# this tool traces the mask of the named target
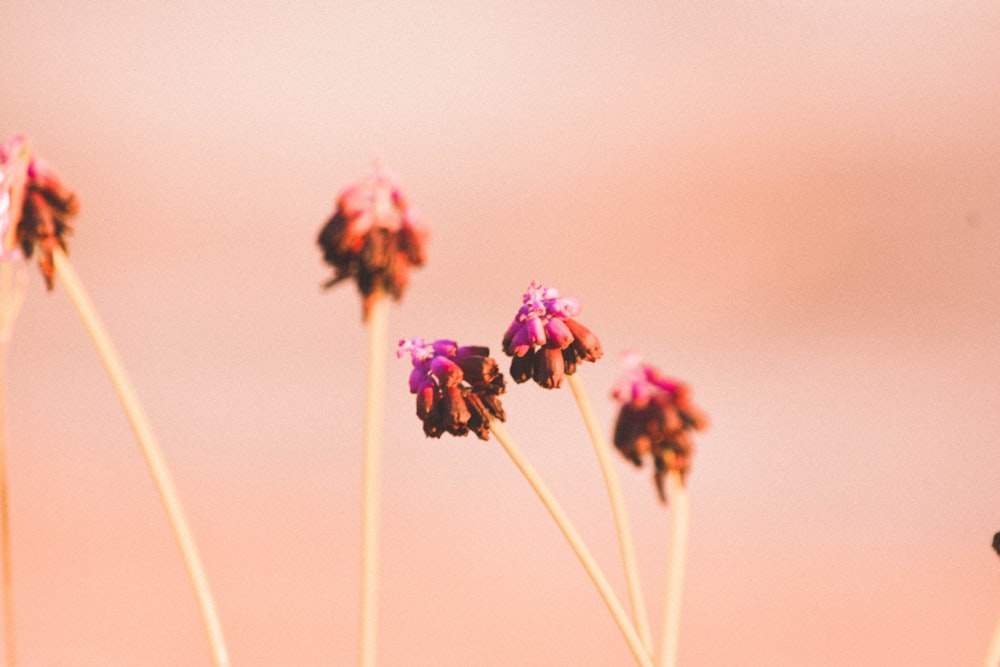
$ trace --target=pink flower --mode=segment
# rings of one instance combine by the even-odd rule
[[[372,174],[342,191],[338,198],[334,214],[319,233],[317,241],[323,252],[325,261],[334,268],[334,275],[324,286],[329,287],[349,278],[356,278],[359,289],[364,299],[364,313],[366,318],[374,293],[384,291],[398,301],[408,283],[410,266],[422,266],[425,258],[426,231],[413,208],[409,206],[394,178],[379,167]]]
[[[54,270],[52,254],[56,247],[66,250],[65,236],[72,231],[68,220],[77,214],[79,206],[76,196],[64,186],[55,171],[46,163],[31,154],[28,144],[22,136],[16,136],[0,144],[0,164],[4,178],[2,186],[7,207],[7,222],[3,231],[3,249],[5,253],[14,252],[16,244],[29,259],[37,246],[41,253],[39,264],[49,289],[53,288]]]
[[[512,358],[510,375],[518,384],[533,378],[541,387],[554,388],[561,386],[565,375],[573,374],[580,360],[594,362],[603,355],[599,340],[592,332],[573,318],[580,312],[580,305],[576,299],[559,296],[557,290],[532,281],[523,297],[523,303],[503,337],[503,351]]]
[[[689,470],[694,447],[690,432],[704,430],[708,424],[708,417],[691,402],[689,387],[683,383],[665,376],[655,367],[642,363],[637,353],[628,353],[623,360],[624,374],[614,387],[613,396],[622,405],[615,425],[613,440],[617,449],[637,467],[641,467],[643,456],[651,455],[655,465],[654,480],[661,502],[666,502],[664,481],[669,470],[677,470],[685,478]]]
[[[409,381],[410,390],[416,397],[417,416],[423,421],[423,430],[428,437],[439,438],[445,431],[457,436],[465,436],[471,429],[480,439],[489,440],[489,425],[493,418],[505,421],[505,414],[498,396],[505,391],[504,379],[495,360],[491,358],[487,347],[473,346],[460,347],[452,340],[437,340],[428,344],[421,338],[400,340],[396,357],[410,356],[413,366]]]

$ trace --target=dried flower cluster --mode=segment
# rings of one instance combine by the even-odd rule
[[[622,404],[614,429],[614,444],[625,457],[638,467],[642,467],[642,457],[651,453],[655,465],[654,480],[661,501],[666,502],[664,483],[667,473],[672,470],[679,471],[683,480],[689,469],[694,446],[689,432],[702,430],[708,426],[708,417],[691,402],[689,386],[665,376],[655,367],[641,363],[637,354],[629,353],[624,360],[625,373],[613,390],[613,397]]]
[[[349,278],[356,278],[359,289],[364,299],[364,312],[366,319],[374,296],[378,292],[385,292],[398,301],[408,283],[410,266],[422,266],[425,260],[426,231],[393,178],[381,168],[376,168],[373,174],[345,189],[338,197],[334,214],[319,233],[317,241],[323,252],[325,261],[334,268],[334,275],[324,286],[329,287]]]
[[[505,391],[505,383],[496,361],[489,356],[489,348],[478,346],[458,346],[456,342],[448,340],[437,340],[427,344],[422,338],[400,340],[397,357],[410,356],[413,366],[409,380],[410,392],[416,394],[416,413],[423,423],[425,435],[438,438],[445,432],[464,437],[471,429],[480,439],[488,440],[490,422],[494,419],[505,420],[505,414],[498,396]]]
[[[573,318],[580,312],[580,305],[576,299],[559,296],[557,290],[532,281],[523,298],[523,303],[503,337],[503,351],[512,358],[510,376],[519,384],[532,379],[542,387],[553,388],[561,386],[564,376],[574,373],[579,362],[584,360],[594,362],[603,355],[599,340],[592,332]]]
[[[8,198],[8,228],[4,230],[4,252],[10,252],[16,243],[27,258],[31,257],[36,247],[40,250],[39,264],[49,289],[53,288],[54,272],[52,254],[57,246],[66,252],[65,238],[72,230],[68,220],[77,214],[79,206],[76,196],[64,186],[58,175],[47,163],[32,155],[24,138],[17,135],[0,145],[0,163],[4,168],[5,178],[10,178]],[[20,173],[26,163],[22,178]]]

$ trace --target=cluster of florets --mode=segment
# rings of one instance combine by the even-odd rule
[[[683,481],[689,470],[694,447],[690,432],[703,430],[708,424],[708,417],[691,402],[689,386],[663,375],[655,367],[641,363],[637,355],[633,353],[625,356],[625,373],[613,390],[613,397],[622,404],[614,429],[614,445],[634,465],[641,468],[643,455],[651,455],[655,464],[654,481],[661,501],[666,502],[664,481],[669,471],[678,471]]]
[[[445,432],[462,437],[472,430],[480,439],[489,440],[489,424],[493,419],[506,420],[499,397],[505,390],[505,383],[496,361],[489,356],[489,348],[480,346],[459,346],[452,340],[437,340],[427,344],[422,338],[400,340],[397,357],[410,356],[413,366],[409,380],[410,392],[416,394],[416,413],[423,423],[423,430],[427,436],[438,438]]]
[[[64,185],[54,170],[40,159],[31,155],[24,137],[16,136],[0,145],[0,164],[3,168],[5,197],[7,212],[7,225],[3,232],[3,251],[8,254],[18,247],[29,259],[37,246],[41,253],[39,263],[49,289],[53,288],[54,272],[52,253],[58,247],[66,251],[65,237],[72,231],[69,221],[79,210],[78,199]]]
[[[374,294],[378,291],[386,292],[398,301],[409,281],[410,266],[421,266],[425,260],[426,231],[393,178],[381,168],[376,168],[373,174],[345,189],[338,197],[334,214],[319,233],[317,241],[323,251],[325,261],[334,268],[334,275],[324,286],[329,287],[349,278],[356,278],[359,290],[364,298],[364,311],[366,318]]]
[[[512,358],[510,376],[519,384],[531,379],[546,388],[560,387],[565,375],[573,374],[580,360],[594,362],[603,355],[599,340],[592,332],[573,318],[580,312],[580,305],[576,299],[559,296],[557,290],[532,281],[523,298],[523,303],[503,337],[503,351]]]

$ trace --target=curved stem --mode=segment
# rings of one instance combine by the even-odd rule
[[[6,363],[13,325],[23,302],[26,286],[23,260],[14,256],[0,258],[0,554],[2,558],[2,585],[4,620],[5,657],[7,667],[16,666],[15,619],[13,597],[12,543],[11,538],[7,459]]]
[[[6,453],[6,371],[7,341],[2,341],[0,352],[0,422],[0,549],[3,561],[2,575],[5,653],[7,667],[13,667],[16,663],[14,607],[13,602],[13,579],[8,480]]]
[[[180,501],[161,453],[143,410],[106,331],[66,255],[58,247],[53,254],[56,276],[72,301],[94,345],[124,409],[160,496],[179,547],[197,599],[210,644],[214,666],[229,667],[229,659],[209,585]]]
[[[377,650],[377,622],[378,614],[377,583],[379,532],[379,486],[381,467],[382,431],[387,341],[388,300],[383,292],[373,294],[367,311],[368,341],[368,359],[364,425],[362,495],[362,555],[359,664],[363,667],[375,667]]]
[[[495,420],[490,423],[490,429],[510,457],[532,487],[564,535],[600,594],[639,665],[643,667],[652,667],[652,661],[634,627],[610,586],[606,578],[565,513],[533,467],[499,423]]]
[[[567,380],[575,398],[594,447],[605,482],[616,526],[622,561],[634,620],[639,634],[648,653],[653,651],[652,637],[641,587],[631,531],[620,483],[613,464],[610,448],[605,438],[584,388],[577,375],[567,375]]]
[[[0,549],[3,561],[2,578],[4,622],[5,654],[7,667],[16,666],[14,605],[13,600],[13,579],[8,480],[6,453],[6,373],[7,342],[3,341],[0,353],[0,413]]]
[[[992,634],[984,665],[987,667],[997,667],[1000,662],[1000,620],[998,620]]]
[[[679,472],[672,470],[667,474],[667,495],[671,518],[670,545],[662,639],[658,667],[675,667],[677,658],[681,604],[689,525],[688,495]]]

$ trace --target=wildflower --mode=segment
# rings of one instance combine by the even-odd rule
[[[68,220],[77,214],[79,207],[77,197],[64,186],[56,172],[45,162],[31,154],[27,143],[23,137],[15,136],[0,145],[0,164],[3,168],[6,193],[8,223],[3,232],[3,248],[5,253],[13,252],[17,244],[25,256],[30,258],[36,246],[41,252],[39,264],[49,289],[53,288],[54,268],[52,255],[57,246],[66,252],[65,236],[72,231]]]
[[[413,208],[409,206],[405,197],[394,179],[381,168],[376,168],[372,174],[360,181],[349,186],[340,193],[333,215],[319,233],[317,241],[323,252],[325,261],[334,268],[334,276],[323,285],[328,288],[348,278],[356,278],[359,290],[364,298],[364,312],[366,319],[375,294],[383,291],[399,301],[409,280],[410,266],[421,266],[425,260],[426,231]]]
[[[651,455],[655,465],[654,480],[661,502],[666,502],[664,481],[669,471],[679,471],[683,482],[689,470],[694,447],[690,432],[704,430],[708,424],[708,417],[691,402],[690,389],[686,384],[662,375],[655,367],[641,363],[637,353],[628,353],[623,361],[625,372],[613,390],[613,396],[622,405],[614,429],[614,444],[622,454],[637,467],[641,467],[643,456]]]
[[[400,339],[397,357],[411,356],[413,367],[409,380],[410,392],[417,395],[416,404],[417,416],[422,420],[424,433],[429,437],[439,438],[445,432],[464,437],[471,429],[481,440],[489,440],[489,425],[494,418],[505,422],[505,414],[498,396],[505,391],[505,383],[496,361],[489,356],[489,348],[478,346],[459,346],[452,340],[437,340],[427,344],[422,338]]]
[[[510,375],[518,384],[532,379],[542,387],[553,388],[561,386],[564,376],[574,373],[579,362],[584,361],[594,362],[603,355],[599,340],[592,332],[573,318],[580,312],[579,300],[559,296],[557,290],[532,281],[523,297],[523,303],[503,337],[503,351],[512,358]]]

